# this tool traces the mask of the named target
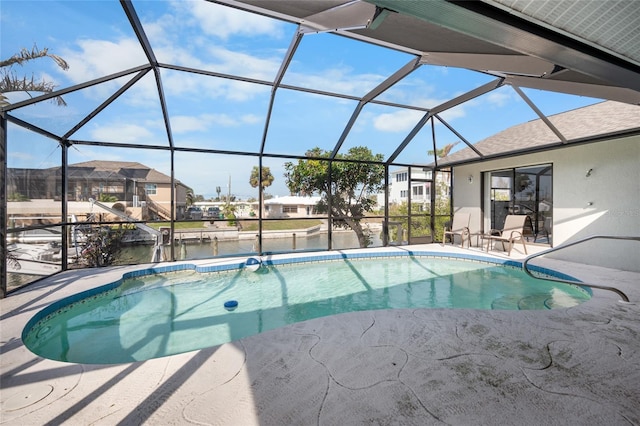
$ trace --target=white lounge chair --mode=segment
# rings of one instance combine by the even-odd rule
[[[491,230],[490,234],[481,236],[483,239],[487,239],[487,253],[494,240],[495,241],[501,241],[504,251],[505,247],[504,244],[509,242],[508,253],[509,257],[514,243],[518,241],[522,243],[524,249],[524,253],[527,254],[524,236],[524,229],[528,215],[507,215],[505,219],[504,228],[501,230]]]
[[[446,242],[447,235],[451,235],[452,244],[456,243],[455,242],[455,236],[460,234],[461,240],[461,247],[465,248],[464,247],[464,242],[466,238],[469,248],[471,244],[469,227],[470,219],[470,213],[457,212],[454,215],[450,230],[444,229],[443,238],[443,247]]]

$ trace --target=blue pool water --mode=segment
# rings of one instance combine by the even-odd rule
[[[537,309],[548,309],[570,307],[589,299],[589,293],[580,287],[533,279],[519,269],[486,263],[424,256],[402,256],[370,259],[348,258],[332,261],[263,266],[255,272],[242,267],[220,272],[204,273],[188,270],[133,277],[87,297],[74,297],[64,300],[36,315],[24,330],[23,340],[28,348],[38,355],[55,360],[83,363],[119,363],[144,360],[210,347],[304,320],[353,311],[410,308]]]

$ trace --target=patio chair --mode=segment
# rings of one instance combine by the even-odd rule
[[[464,242],[466,237],[468,244],[469,248],[471,245],[469,226],[470,220],[470,213],[464,213],[458,212],[454,214],[453,221],[449,230],[445,227],[443,235],[443,246],[445,245],[447,236],[450,235],[451,237],[452,244],[455,244],[455,235],[460,235],[461,239],[461,247],[464,248]]]
[[[525,226],[528,216],[526,215],[507,215],[505,219],[504,228],[501,230],[494,230],[492,229],[488,235],[483,235],[482,238],[488,240],[487,245],[487,253],[494,240],[495,241],[500,241],[504,251],[505,247],[504,244],[508,242],[509,243],[508,256],[510,256],[513,244],[518,241],[522,243],[524,249],[524,253],[527,254],[525,240],[523,235]]]

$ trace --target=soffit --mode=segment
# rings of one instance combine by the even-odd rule
[[[640,4],[636,0],[580,1],[536,0],[483,0],[487,3],[492,4],[498,7],[506,8],[509,12],[568,35],[583,42],[640,65]]]

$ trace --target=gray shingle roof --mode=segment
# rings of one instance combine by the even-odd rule
[[[577,142],[604,135],[635,129],[640,130],[640,106],[610,101],[606,101],[548,117],[551,122],[567,140],[569,145],[573,142]],[[537,119],[511,127],[476,143],[474,147],[485,156],[489,156],[532,148],[562,144],[560,139],[541,119]],[[467,160],[480,159],[474,151],[467,147],[438,160],[439,165],[449,164]]]
[[[93,176],[116,174],[125,177],[143,182],[158,183],[171,183],[171,177],[138,162],[112,161],[107,161],[93,160],[91,161],[77,163],[69,165],[69,172],[72,176],[74,171],[89,173]]]

